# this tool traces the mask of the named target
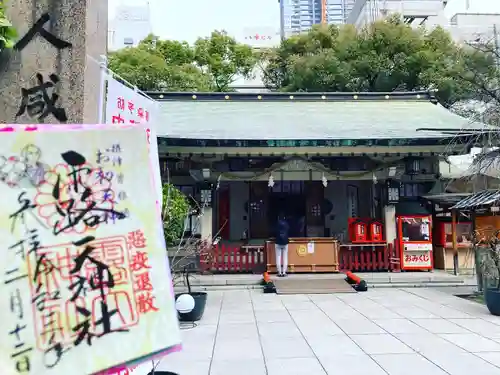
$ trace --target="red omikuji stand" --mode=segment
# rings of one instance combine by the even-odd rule
[[[402,215],[397,217],[397,238],[399,243],[401,266],[402,270],[433,270],[432,221],[431,215]]]

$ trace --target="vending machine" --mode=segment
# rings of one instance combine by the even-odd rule
[[[432,239],[432,217],[429,215],[406,215],[397,217],[398,238],[400,251],[401,267],[402,270],[432,270],[433,266]]]

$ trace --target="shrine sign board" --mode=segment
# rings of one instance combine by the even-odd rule
[[[155,199],[156,190],[150,162],[146,126],[134,125],[73,125],[69,126],[33,125],[7,125],[0,129],[0,193],[2,197],[0,208],[1,275],[0,286],[2,334],[0,338],[0,366],[3,375],[25,374],[32,375],[81,375],[115,373],[148,357],[161,355],[178,349],[181,342],[159,208]]]

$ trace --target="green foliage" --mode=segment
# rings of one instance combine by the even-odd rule
[[[167,66],[162,58],[147,51],[139,48],[126,48],[110,54],[108,61],[108,66],[112,71],[117,73],[126,80],[135,85],[142,90],[161,90],[167,77]]]
[[[4,48],[10,49],[14,46],[18,35],[16,30],[12,24],[7,18],[6,14],[5,3],[1,0],[0,1],[0,52]]]
[[[120,76],[143,91],[159,91],[163,90],[174,91],[190,91],[194,88],[198,91],[210,91],[210,80],[198,69],[194,66],[190,65],[168,65],[161,55],[155,50],[150,50],[141,46],[136,48],[126,48],[110,54],[108,67]]]
[[[257,61],[256,55],[250,47],[238,43],[224,32],[215,31],[209,38],[199,38],[192,47],[186,42],[167,40],[161,40],[153,35],[149,35],[135,48],[126,48],[110,54],[109,61],[109,68],[128,81],[144,91],[228,91],[230,85],[238,75],[250,77]]]
[[[432,30],[416,29],[404,23],[398,15],[385,20],[379,21],[359,30],[350,25],[336,26],[315,26],[307,33],[292,37],[282,42],[280,46],[267,52],[265,56],[263,79],[266,85],[278,88],[283,91],[358,91],[404,91],[438,89],[437,95],[442,104],[448,106],[459,100],[477,98],[478,94],[477,87],[474,83],[479,75],[487,82],[498,70],[492,63],[491,56],[471,48],[454,43],[448,33],[439,27]]]
[[[195,42],[194,49],[194,61],[205,73],[210,75],[213,83],[217,91],[228,91],[230,86],[238,75],[248,78],[252,77],[252,72],[257,62],[257,56],[249,46],[238,43],[224,31],[214,31],[209,38],[200,38]]]
[[[190,207],[187,199],[181,191],[171,184],[163,184],[163,201],[164,213],[163,217],[164,227],[164,232],[167,245],[171,245],[180,239],[183,235],[184,223],[190,209]]]

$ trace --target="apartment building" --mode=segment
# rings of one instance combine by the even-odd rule
[[[352,24],[358,27],[362,27],[375,21],[386,17],[391,14],[398,13],[402,15],[406,22],[417,25],[423,24],[432,18],[438,17],[442,17],[444,9],[448,0],[357,0],[351,10],[347,18],[346,23]]]
[[[324,8],[326,17],[326,22],[330,24],[342,24],[346,22],[347,17],[356,0],[280,0],[281,14],[282,19],[281,21],[282,35],[286,37],[291,35],[300,33],[309,30],[314,24],[318,24],[322,22],[323,7]]]

